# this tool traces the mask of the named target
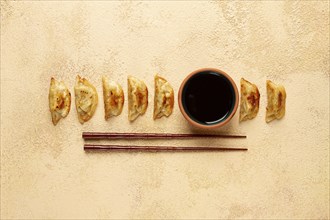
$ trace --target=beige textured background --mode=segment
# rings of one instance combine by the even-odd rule
[[[59,2],[53,1],[43,2],[31,1],[19,2],[1,1],[1,219],[19,218],[44,219],[67,218],[195,218],[306,218],[329,218],[329,1],[299,2],[165,2]],[[181,115],[176,102],[173,116],[156,121],[152,121],[153,97],[153,76],[156,72],[168,79],[177,93],[181,81],[189,72],[202,67],[216,67],[228,72],[238,84],[241,76],[258,85],[261,93],[260,113],[254,120],[239,124],[237,113],[230,124],[215,132],[245,133],[249,137],[245,140],[152,141],[154,142],[133,141],[135,144],[248,146],[249,152],[197,153],[84,153],[81,131],[152,132],[194,132]],[[100,102],[95,115],[87,124],[79,125],[73,101],[70,114],[55,127],[52,125],[48,105],[48,89],[51,76],[66,82],[72,93],[77,73],[87,78],[96,86],[99,93]],[[126,76],[131,74],[144,79],[150,91],[148,112],[131,124],[127,121],[127,101],[121,116],[104,121],[101,81],[102,73],[122,83],[126,93]],[[266,78],[282,84],[287,88],[287,113],[284,119],[267,125],[264,121],[266,102]],[[127,144],[126,140],[112,143]]]

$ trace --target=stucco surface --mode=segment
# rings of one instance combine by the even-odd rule
[[[329,1],[283,1],[211,2],[203,1],[121,2],[27,1],[21,2],[1,1],[1,219],[37,219],[138,218],[142,219],[169,218],[174,219],[187,218],[200,219],[204,218],[293,219],[329,219]],[[229,73],[238,85],[241,76],[258,85],[261,95],[259,115],[253,120],[239,124],[237,113],[230,123],[214,133],[240,133],[248,135],[248,139],[144,141],[111,141],[120,144],[149,144],[185,146],[216,145],[239,147],[248,146],[248,152],[191,153],[149,153],[101,152],[87,153],[83,151],[82,131],[143,132],[167,132],[178,133],[201,132],[190,127],[181,114],[176,100],[173,115],[153,122],[153,76],[157,72],[173,85],[176,95],[181,82],[188,73],[203,67],[216,67]],[[94,118],[83,125],[78,122],[73,96],[71,110],[67,118],[53,126],[48,106],[48,91],[51,76],[66,82],[72,94],[77,73],[87,78],[96,86],[100,100]],[[121,115],[108,121],[104,120],[101,78],[103,74],[117,81],[123,86],[126,98],[126,78],[130,74],[145,80],[150,92],[148,110],[144,116],[129,124],[127,118],[127,101]],[[266,82],[267,78],[285,86],[287,93],[287,110],[284,119],[265,124],[266,92]]]

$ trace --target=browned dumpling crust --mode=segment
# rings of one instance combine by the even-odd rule
[[[124,95],[122,87],[117,83],[113,81],[111,81],[105,76],[102,77],[103,93],[104,102],[105,118],[106,120],[113,116],[117,116],[121,114],[123,108],[124,100]]]
[[[274,120],[275,119],[279,119],[283,118],[285,114],[286,102],[286,92],[284,86],[275,84],[271,81],[267,79],[266,85],[267,83],[267,96],[268,102],[266,110],[266,122],[268,123]]]
[[[157,75],[155,77],[155,86],[154,107],[154,111],[153,118],[156,119],[166,116],[167,117],[172,114],[174,103],[174,92],[172,87],[167,80]]]
[[[87,121],[91,119],[95,112],[96,108],[98,104],[98,97],[97,92],[95,88],[89,81],[84,78],[81,78],[78,74],[75,89],[75,101],[79,122],[82,124]]]
[[[243,78],[242,77],[240,81],[241,87],[241,93],[240,110],[240,114],[239,121],[243,121],[255,118],[257,115],[259,110],[260,94],[258,89],[256,85],[251,83]]]
[[[133,121],[139,116],[144,114],[145,113],[148,106],[148,90],[144,82],[132,76],[129,76],[128,79],[128,117],[129,121]]]
[[[53,124],[56,125],[59,121],[61,119],[66,117],[70,111],[71,103],[71,94],[66,86],[63,81],[59,82],[57,81],[52,77],[51,79],[49,93],[49,108],[51,113],[52,119]]]

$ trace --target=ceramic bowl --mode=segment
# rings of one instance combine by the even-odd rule
[[[233,80],[228,74],[221,70],[213,68],[202,68],[204,69],[199,69],[189,74],[183,81],[181,85],[178,93],[178,97],[179,107],[181,112],[186,120],[192,125],[199,128],[204,128],[208,129],[213,128],[218,128],[223,126],[229,122],[233,117],[237,111],[239,100],[239,95],[237,87]],[[206,123],[202,121],[196,119],[189,111],[185,102],[187,94],[186,93],[187,88],[189,84],[190,80],[198,74],[207,74],[208,72],[213,74],[217,74],[217,76],[222,77],[222,79],[230,89],[228,95],[228,99],[231,100],[230,108],[228,109],[228,113],[223,117],[215,121],[210,123]],[[214,100],[218,105],[222,105],[220,99],[216,97],[224,94],[210,94]],[[205,86],[205,81],[202,85]],[[208,111],[207,108],[203,110]],[[207,83],[211,81],[206,81]],[[202,89],[201,87],[197,89]],[[213,85],[214,87],[214,82]],[[208,112],[203,112],[206,113]]]

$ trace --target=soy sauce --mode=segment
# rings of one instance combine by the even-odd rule
[[[182,93],[183,105],[185,110],[192,119],[200,123],[207,124],[213,124],[225,119],[227,115],[229,115],[233,107],[234,93],[233,89],[228,79],[221,75],[215,72],[208,71],[206,72],[201,72],[195,75],[189,79],[186,83]]]

